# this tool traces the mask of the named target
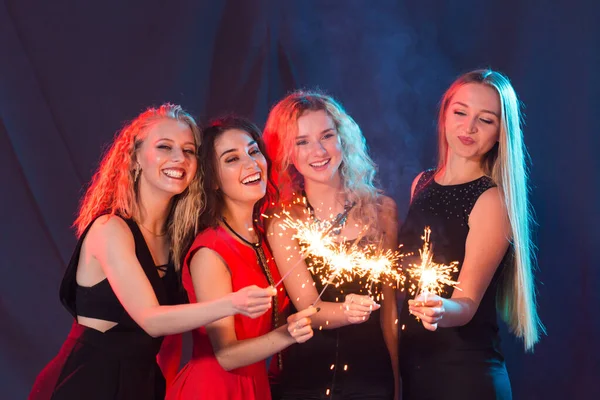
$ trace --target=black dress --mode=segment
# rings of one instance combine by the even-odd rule
[[[512,399],[511,388],[500,347],[495,300],[499,279],[504,269],[504,265],[513,253],[509,249],[488,287],[472,320],[464,326],[449,328],[439,328],[433,332],[426,330],[416,318],[409,314],[407,301],[410,296],[405,292],[399,294],[398,302],[400,319],[399,346],[399,360],[402,382],[403,400],[447,399],[476,400],[499,399]],[[434,262],[448,264],[454,261],[459,261],[459,271],[453,274],[453,280],[457,280],[464,259],[466,238],[469,232],[468,217],[480,195],[496,185],[486,176],[464,184],[443,186],[434,181],[435,171],[429,170],[424,173],[417,183],[408,215],[399,233],[399,243],[404,244],[403,253],[413,252],[417,255],[423,243],[421,237],[426,226],[431,228],[430,240]],[[451,298],[451,289],[445,291],[442,297]],[[411,263],[410,258],[405,258],[404,263]]]
[[[142,330],[124,310],[106,279],[91,287],[82,287],[76,284],[76,274],[82,243],[90,228],[90,224],[79,240],[67,269],[60,288],[61,302],[75,319],[71,330],[59,353],[44,369],[37,378],[29,398],[35,400],[70,400],[79,399],[92,400],[118,399],[163,400],[165,395],[165,381],[156,360],[163,338],[153,338]],[[161,305],[173,304],[179,301],[180,292],[177,276],[172,264],[166,265],[166,275],[161,279],[144,238],[136,223],[131,220],[125,220],[134,236],[136,255]],[[103,333],[77,323],[77,315],[117,322],[116,326]]]
[[[283,354],[283,369],[278,384],[272,384],[272,399],[289,400],[311,399],[358,400],[392,400],[394,392],[394,382],[390,356],[382,332],[380,322],[380,310],[373,312],[368,320],[362,324],[349,325],[334,329],[314,330],[314,336],[306,342],[289,347]],[[344,302],[345,296],[350,293],[365,294],[365,285],[358,282],[347,282],[339,287],[330,284],[323,294],[322,300],[328,302]],[[319,278],[313,275],[316,290],[320,293],[323,288]],[[307,258],[307,264],[311,265],[311,259]],[[297,312],[292,305],[292,313]]]

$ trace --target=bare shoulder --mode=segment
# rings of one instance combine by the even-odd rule
[[[100,265],[106,275],[109,275],[107,268],[112,271],[119,270],[123,271],[129,269],[138,262],[135,250],[135,241],[131,230],[125,221],[120,216],[105,215],[96,219],[92,225],[84,241],[82,248],[82,252],[92,257],[100,262]]]
[[[470,228],[498,226],[509,235],[510,223],[505,203],[500,190],[496,187],[493,187],[482,193],[477,200],[469,216],[469,220],[468,221]]]
[[[194,254],[190,262],[190,267],[191,271],[197,271],[201,270],[208,271],[225,271],[230,272],[225,262],[221,256],[214,250],[206,247],[200,247]]]
[[[268,235],[283,233],[287,231],[282,225],[282,221],[286,218],[298,219],[300,220],[306,218],[305,207],[300,204],[286,204],[269,211],[265,220],[266,231]]]
[[[108,244],[117,243],[122,243],[124,244],[133,243],[133,235],[128,225],[121,217],[114,215],[103,215],[96,219],[93,223],[88,233],[88,236],[92,241],[101,240]]]
[[[473,210],[473,212],[483,212],[481,213],[493,212],[506,213],[506,207],[501,193],[498,187],[492,187],[481,194],[475,203]]]
[[[394,199],[388,196],[384,195],[380,195],[378,198],[378,211],[380,218],[392,217],[397,215],[397,205]]]
[[[394,199],[388,196],[380,195],[378,199],[378,223],[381,228],[383,234],[388,235],[397,231],[399,223],[398,216],[397,205]]]

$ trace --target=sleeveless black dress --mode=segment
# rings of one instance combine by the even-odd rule
[[[466,400],[511,399],[511,387],[500,346],[495,301],[499,279],[504,269],[504,265],[513,254],[510,248],[493,277],[472,320],[464,326],[449,328],[439,328],[433,332],[426,330],[416,318],[409,314],[407,300],[412,297],[405,292],[399,293],[398,303],[400,319],[399,326],[399,362],[402,381],[403,400],[448,399]],[[417,255],[423,244],[421,237],[426,226],[431,228],[430,242],[432,246],[434,262],[448,264],[454,261],[459,261],[459,271],[454,274],[452,279],[457,280],[464,259],[466,238],[469,232],[468,217],[480,195],[496,185],[486,176],[464,184],[443,186],[434,181],[435,170],[425,171],[417,184],[406,220],[400,229],[399,242],[403,244],[403,253],[413,252]],[[453,291],[451,287],[441,297],[450,298]],[[404,265],[412,262],[409,257],[404,259]]]
[[[283,354],[283,368],[280,378],[280,384],[272,385],[272,399],[289,400],[331,399],[338,400],[364,399],[391,400],[394,394],[394,382],[390,356],[382,332],[380,322],[380,310],[372,312],[368,320],[362,324],[349,325],[334,329],[314,329],[314,336],[305,343],[290,346]],[[355,281],[345,283],[337,287],[329,284],[322,296],[322,300],[328,302],[344,302],[347,293],[366,294],[365,285]],[[320,293],[324,286],[318,277],[313,275],[316,290]],[[314,261],[309,257],[306,261],[309,266]],[[292,314],[297,311],[292,305]]]
[[[142,330],[125,311],[106,279],[91,287],[82,287],[76,284],[76,273],[82,244],[92,224],[90,224],[80,238],[65,273],[60,290],[60,300],[75,320],[71,330],[59,353],[44,369],[37,378],[29,398],[35,400],[71,400],[78,399],[93,400],[118,399],[163,400],[165,395],[165,381],[156,360],[163,338],[153,338]],[[137,224],[132,220],[124,219],[131,230],[134,238],[136,255],[161,305],[175,304],[181,300],[177,275],[172,264],[166,265],[166,275],[160,278],[149,249]],[[117,322],[116,326],[103,333],[77,323],[77,315]]]

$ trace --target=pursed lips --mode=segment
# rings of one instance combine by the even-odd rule
[[[466,136],[458,136],[458,138],[463,144],[467,145],[474,144],[475,142],[473,138]]]

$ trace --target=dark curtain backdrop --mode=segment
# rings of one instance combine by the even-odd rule
[[[338,98],[361,126],[379,168],[380,185],[398,201],[401,217],[407,212],[410,183],[418,172],[435,164],[435,119],[439,97],[457,74],[473,68],[489,66],[509,74],[526,107],[526,142],[531,153],[532,199],[539,225],[535,235],[539,250],[539,307],[548,332],[533,354],[524,354],[521,344],[503,331],[503,345],[516,399],[600,398],[597,379],[600,374],[600,282],[596,252],[600,246],[598,132],[600,81],[600,8],[595,1],[475,0],[451,1],[284,1],[270,0],[210,1],[155,0],[53,1],[7,0],[0,1],[0,251],[2,270],[0,282],[0,398],[24,399],[38,372],[56,354],[72,322],[57,300],[58,286],[76,240],[71,226],[82,190],[97,165],[101,152],[121,125],[147,107],[167,101],[179,103],[202,120],[233,110],[263,125],[271,105],[294,87],[321,88]]]

